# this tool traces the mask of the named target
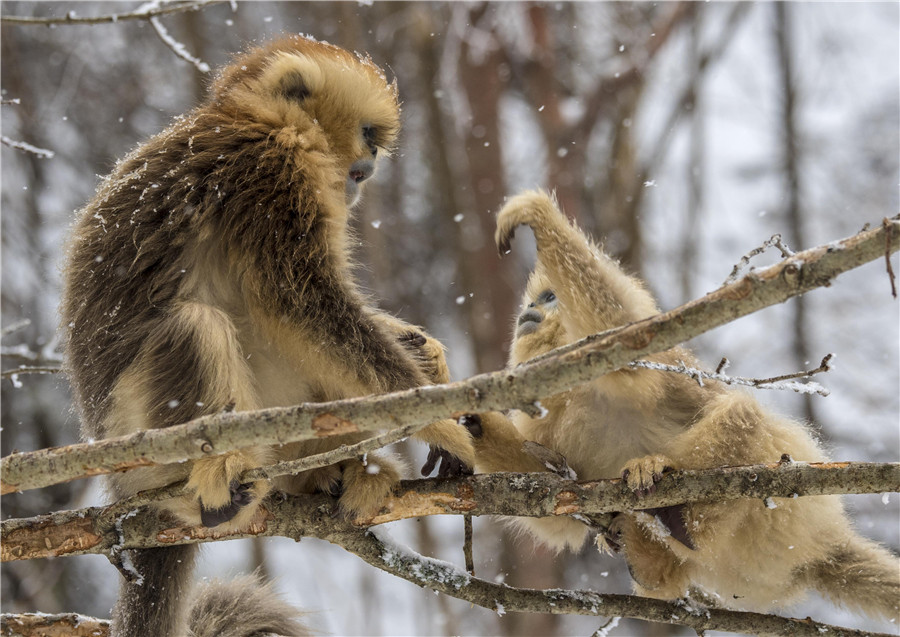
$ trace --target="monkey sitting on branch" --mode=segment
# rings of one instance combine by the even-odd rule
[[[725,503],[706,502],[668,509],[662,521],[643,511],[616,514],[607,530],[597,537],[601,549],[622,550],[638,594],[671,601],[694,592],[720,606],[763,611],[786,606],[799,599],[807,589],[815,589],[838,604],[889,620],[897,618],[900,605],[900,561],[885,548],[856,534],[837,496],[732,500]],[[643,368],[625,368],[541,401],[546,415],[534,417],[515,411],[511,421],[497,412],[463,419],[475,436],[477,471],[548,471],[522,443],[532,440],[562,455],[581,480],[621,478],[636,492],[651,489],[665,471],[778,462],[785,453],[796,461],[821,462],[827,457],[805,425],[767,413],[751,396],[710,380],[702,385],[684,375]],[[502,255],[507,252],[516,227],[527,224],[533,230],[537,245],[537,263],[528,281],[511,348],[510,367],[587,336],[658,314],[657,304],[641,282],[629,275],[565,217],[552,197],[538,190],[512,197],[499,213],[495,238]],[[570,517],[514,518],[511,523],[556,551],[581,548],[589,532],[586,525]],[[649,358],[659,364],[697,366],[690,351],[678,346]]]
[[[122,159],[78,216],[69,247],[61,314],[67,335],[67,369],[87,439],[105,438],[174,425],[227,409],[245,410],[319,402],[396,391],[448,380],[441,346],[421,331],[373,307],[354,281],[349,214],[375,169],[376,160],[393,146],[400,124],[397,88],[370,59],[308,38],[293,35],[243,53],[219,74],[206,101]],[[233,530],[248,525],[270,487],[265,480],[243,485],[238,478],[248,469],[329,450],[364,437],[337,436],[273,448],[242,449],[182,464],[138,469],[109,477],[115,499],[187,478],[189,495],[158,505],[181,523]],[[124,584],[112,618],[114,636],[182,636],[188,633],[183,590],[189,585],[195,546],[132,551],[130,567],[135,576]],[[346,515],[373,515],[400,477],[401,466],[389,457],[370,453],[365,464],[360,458],[276,480],[276,486],[293,494],[322,490],[340,495],[339,504]],[[423,429],[414,436],[445,451],[441,459],[458,467],[475,462],[469,434],[450,419]]]

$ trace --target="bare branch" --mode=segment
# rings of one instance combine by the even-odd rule
[[[0,143],[17,150],[31,153],[40,158],[53,158],[56,152],[49,150],[40,148],[22,141],[16,141],[6,136],[0,136]]]
[[[892,245],[894,230],[890,219],[884,217],[882,224],[885,229],[885,259],[887,272],[891,286],[891,290],[893,298],[898,298],[896,282],[896,277],[891,263]]]
[[[0,22],[8,24],[29,25],[62,25],[114,23],[130,20],[147,20],[153,17],[203,9],[207,7],[225,2],[227,0],[200,0],[192,2],[174,2],[159,6],[142,8],[135,12],[83,17],[76,16],[73,11],[68,12],[64,17],[0,16]]]
[[[79,478],[121,471],[136,467],[177,462],[220,454],[232,449],[263,444],[279,444],[351,432],[383,430],[386,422],[403,428],[408,435],[441,418],[511,408],[531,411],[538,400],[609,373],[639,358],[663,351],[723,324],[821,286],[830,285],[835,276],[884,255],[886,231],[900,224],[896,217],[890,223],[836,242],[798,253],[773,266],[752,271],[739,280],[676,309],[577,342],[513,369],[479,375],[462,382],[421,388],[379,396],[240,413],[234,412],[206,416],[188,423],[90,443],[10,455],[0,460],[0,494],[38,488]],[[890,251],[900,250],[900,242],[890,243]]]
[[[13,635],[23,637],[46,637],[52,635],[64,635],[68,637],[108,637],[110,621],[72,613],[55,614],[37,613],[24,613],[20,614],[4,613],[0,617],[0,632],[4,635]]]
[[[784,259],[793,256],[794,252],[783,242],[781,234],[775,234],[760,246],[752,250],[742,257],[723,284],[727,285],[735,281],[740,273],[749,263],[752,258],[763,253],[769,248],[774,246],[778,248]]]
[[[192,64],[202,73],[208,73],[210,69],[209,65],[198,58],[191,55],[183,44],[170,35],[166,29],[162,24],[158,17],[153,17],[148,20],[158,36],[173,52],[178,57]]]
[[[566,515],[599,515],[612,512],[662,507],[690,502],[714,500],[784,498],[813,495],[892,492],[900,490],[900,463],[787,463],[671,472],[664,475],[653,493],[635,494],[619,479],[579,482],[563,479],[550,472],[530,474],[493,473],[460,478],[404,481],[374,517],[354,519],[350,525],[359,528],[428,515],[497,515],[539,517]],[[0,559],[6,561],[85,554],[107,554],[111,551],[230,539],[255,535],[285,535],[295,520],[302,520],[316,510],[329,519],[337,501],[326,495],[272,497],[267,501],[259,518],[246,530],[226,534],[199,527],[170,528],[171,524],[149,513],[133,514],[139,506],[155,499],[152,491],[109,506],[54,513],[33,518],[4,520],[0,525],[3,540],[0,550]],[[315,537],[324,537],[319,530],[304,528],[303,532]]]
[[[703,387],[703,379],[715,380],[730,385],[750,386],[760,389],[770,389],[789,390],[801,393],[815,393],[827,397],[831,392],[817,383],[811,382],[803,384],[791,382],[787,382],[795,379],[808,378],[816,374],[827,372],[831,370],[830,362],[835,354],[828,353],[822,360],[818,368],[764,379],[759,379],[729,376],[721,373],[728,364],[728,359],[724,357],[714,373],[687,366],[683,362],[678,366],[659,363],[653,361],[639,360],[630,362],[628,367],[651,369],[686,375],[697,380],[698,384]]]
[[[18,368],[0,371],[0,378],[7,378],[12,379],[14,383],[16,378],[20,375],[27,374],[52,374],[59,373],[62,369],[58,366],[22,366]]]

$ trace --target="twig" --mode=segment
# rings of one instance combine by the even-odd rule
[[[10,99],[0,99],[0,105],[20,105],[21,103],[21,99],[19,98],[12,98]]]
[[[463,546],[465,569],[468,574],[474,576],[475,572],[473,552],[473,525],[472,516],[467,514],[463,516],[464,526],[464,541]]]
[[[49,150],[40,148],[27,143],[27,142],[13,140],[6,136],[0,136],[0,143],[17,150],[31,153],[41,158],[53,158],[56,152]]]
[[[53,374],[61,372],[61,368],[58,366],[22,366],[18,368],[0,371],[0,378],[9,378],[11,379],[23,374]]]
[[[595,631],[591,637],[608,637],[609,633],[618,626],[621,617],[612,617]]]
[[[78,17],[71,11],[62,17],[0,16],[0,22],[9,24],[28,25],[62,25],[114,23],[130,20],[147,20],[153,17],[203,9],[209,6],[223,3],[228,0],[199,0],[195,2],[175,2],[160,6],[153,6],[128,13],[112,14],[88,17]]]
[[[210,69],[209,65],[198,58],[191,55],[183,44],[171,36],[162,24],[158,17],[151,17],[149,20],[159,38],[171,49],[176,56],[192,64],[202,73],[208,73]]]
[[[0,331],[0,337],[3,337],[29,326],[32,322],[28,319],[23,319],[12,324],[4,327]]]
[[[659,363],[653,361],[639,360],[631,362],[628,366],[632,368],[642,368],[684,374],[696,379],[699,385],[703,387],[703,379],[715,380],[730,385],[750,386],[760,389],[769,389],[790,390],[802,393],[815,393],[826,397],[830,394],[829,390],[814,382],[804,384],[784,382],[795,379],[808,378],[816,374],[828,372],[832,369],[830,362],[835,354],[828,353],[822,360],[819,367],[811,370],[762,379],[735,377],[722,374],[721,371],[727,367],[730,361],[724,357],[714,373],[686,366],[683,362],[678,366]]]
[[[171,463],[226,453],[230,449],[267,444],[271,445],[385,428],[386,422],[412,433],[440,419],[471,413],[508,409],[532,409],[536,401],[589,381],[627,365],[631,361],[663,351],[721,325],[810,290],[828,285],[841,273],[883,256],[885,225],[840,241],[808,250],[772,266],[756,270],[736,282],[678,308],[556,350],[553,355],[534,360],[513,369],[479,375],[462,382],[419,388],[385,395],[240,413],[222,413],[203,417],[184,424],[91,443],[10,455],[0,461],[0,493],[43,487],[83,477],[121,471],[134,467]],[[900,248],[897,243],[891,243],[892,252]],[[890,224],[900,226],[900,216]]]
[[[893,298],[898,298],[898,294],[896,284],[896,277],[894,273],[890,257],[892,252],[891,247],[894,232],[893,231],[891,220],[887,218],[883,218],[882,224],[885,229],[885,257],[886,267],[889,278]]]
[[[752,250],[742,257],[739,262],[734,267],[728,278],[724,281],[723,286],[728,285],[736,281],[738,276],[743,268],[747,266],[752,258],[763,253],[769,248],[775,246],[780,250],[783,258],[788,258],[794,255],[794,252],[783,242],[780,234],[775,234],[760,246]]]

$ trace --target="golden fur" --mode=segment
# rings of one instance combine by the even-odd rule
[[[563,455],[581,480],[624,477],[634,491],[651,487],[666,467],[689,469],[776,462],[786,453],[797,461],[823,461],[827,457],[804,425],[768,413],[749,395],[708,382],[702,387],[686,376],[647,369],[617,371],[541,402],[549,413],[537,419],[515,411],[512,424],[499,414],[485,415],[480,439],[476,434],[476,465],[479,471],[543,471],[521,450],[524,440],[533,440]],[[649,513],[619,513],[606,535],[621,544],[638,593],[662,599],[681,598],[693,589],[707,593],[723,606],[762,610],[787,606],[813,587],[839,604],[889,619],[897,618],[900,601],[900,562],[884,548],[855,534],[837,495],[790,499],[772,498],[774,509],[757,500],[694,504],[679,512],[695,551],[659,529],[659,524]],[[538,262],[527,286],[511,353],[510,366],[592,334],[656,314],[656,304],[639,280],[629,276],[560,213],[554,199],[537,190],[512,198],[498,214],[496,238],[501,250],[507,249],[516,226],[530,225],[537,240]],[[581,547],[588,533],[584,525],[572,519],[519,519],[516,524],[556,550]],[[688,349],[676,348],[650,358],[658,362],[696,364]],[[606,541],[603,534],[597,537],[602,548]]]
[[[325,43],[293,35],[247,51],[219,74],[206,101],[134,150],[102,182],[94,199],[80,212],[70,241],[61,314],[67,335],[68,372],[87,438],[103,438],[172,425],[226,409],[248,410],[402,390],[433,382],[446,370],[441,346],[417,328],[378,311],[356,287],[350,250],[349,215],[379,156],[392,147],[400,126],[397,89],[370,60]],[[117,499],[187,477],[191,494],[160,506],[182,523],[235,528],[248,524],[271,485],[263,481],[239,486],[238,477],[250,467],[330,449],[359,438],[332,438],[280,447],[243,449],[174,466],[146,468],[111,477],[110,484]],[[126,584],[114,617],[115,635],[183,635],[185,613],[178,582],[190,573],[187,547],[173,561],[148,552],[134,560],[154,584],[140,588]],[[340,507],[348,516],[374,514],[399,478],[403,467],[389,457],[373,453],[368,458],[382,470],[367,472],[359,459],[275,481],[280,488],[293,492],[341,488]],[[416,435],[471,465],[474,456],[468,434],[450,420],[426,428]],[[163,563],[178,572],[157,573]]]

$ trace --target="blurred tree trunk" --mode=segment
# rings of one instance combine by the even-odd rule
[[[494,216],[507,193],[500,144],[499,107],[509,74],[500,43],[491,23],[493,8],[488,3],[468,7],[468,22],[491,32],[497,46],[480,47],[476,52],[465,38],[460,43],[458,73],[472,119],[462,123],[464,148],[467,156],[468,174],[458,184],[466,184],[470,211],[459,224],[462,235],[459,270],[463,284],[461,290],[475,353],[476,371],[483,372],[500,369],[505,365],[510,320],[518,304],[518,288],[514,286],[511,265],[499,259],[493,242],[495,225]]]
[[[784,194],[786,201],[786,218],[789,231],[786,240],[793,249],[800,250],[808,247],[803,225],[801,170],[801,142],[797,124],[798,99],[794,68],[794,47],[792,43],[792,18],[795,8],[785,3],[776,3],[772,5],[774,12],[774,36],[776,41],[779,85],[781,100],[781,167],[785,175]],[[798,369],[805,369],[811,360],[806,314],[808,305],[806,297],[799,297],[792,305],[794,309],[793,324],[793,349]],[[817,422],[811,394],[802,394],[804,418],[811,423]]]

